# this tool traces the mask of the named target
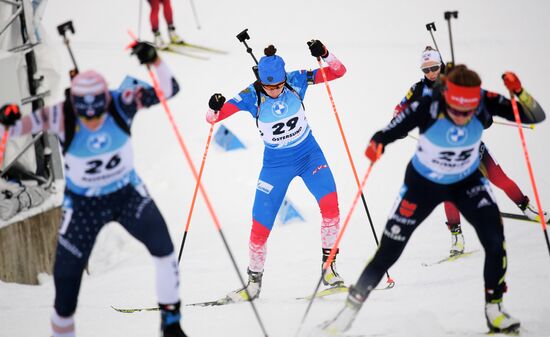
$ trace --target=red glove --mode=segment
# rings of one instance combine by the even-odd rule
[[[380,157],[384,150],[384,145],[373,140],[371,140],[365,152],[366,157],[373,163],[377,161]]]
[[[503,74],[502,77],[504,84],[507,88],[510,91],[515,93],[516,94],[520,94],[522,90],[522,86],[520,81],[516,74],[508,71]]]

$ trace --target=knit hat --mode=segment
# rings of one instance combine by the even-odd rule
[[[423,51],[421,55],[420,66],[421,67],[425,64],[429,62],[435,62],[441,64],[442,60],[440,54],[437,50],[429,49]]]
[[[271,45],[264,49],[264,55],[260,60],[258,66],[259,77],[261,82],[268,85],[275,84],[283,82],[286,78],[285,63],[282,58],[275,54],[277,50],[273,45]]]
[[[74,109],[77,115],[90,119],[100,116],[107,108],[110,100],[110,96],[106,81],[102,75],[92,70],[88,70],[77,75],[71,80],[71,97]]]

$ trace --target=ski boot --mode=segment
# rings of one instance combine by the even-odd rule
[[[165,49],[167,46],[161,35],[160,31],[155,31],[154,34],[154,45],[159,49]]]
[[[502,302],[498,303],[485,303],[485,313],[487,324],[489,328],[491,333],[517,333],[519,329],[520,325],[520,321],[516,318],[512,317],[505,311],[503,307]]]
[[[173,304],[158,304],[161,312],[161,337],[188,337],[183,331],[180,325],[181,316],[180,311],[180,302]]]
[[[174,26],[173,25],[169,25],[168,27],[168,31],[170,39],[170,43],[175,44],[180,44],[180,45],[184,44],[184,42],[182,38],[177,34]]]
[[[324,273],[322,281],[324,285],[332,288],[335,287],[344,287],[344,281],[342,277],[338,273],[336,269],[336,256],[339,252],[339,249],[338,249],[334,258],[334,259]],[[322,260],[323,262],[322,267],[330,255],[331,249],[324,248],[322,249],[323,255]]]
[[[342,333],[348,330],[351,326],[363,304],[366,299],[366,296],[361,295],[354,286],[350,286],[347,298],[343,308],[337,313],[335,317],[322,323],[322,324],[317,327],[323,334],[331,336],[338,336]]]
[[[263,272],[253,272],[248,269],[247,272],[249,276],[247,285],[243,288],[231,292],[226,296],[226,300],[230,303],[235,302],[240,302],[253,300],[259,297],[261,286]]]
[[[465,245],[465,241],[462,232],[460,224],[461,223],[449,225],[447,222],[447,225],[452,235],[452,245],[450,251],[450,256],[454,256],[459,255],[464,253]]]
[[[536,207],[530,203],[530,199],[526,196],[525,195],[524,199],[518,206],[524,214],[526,216],[531,220],[535,221],[540,222],[540,218]],[[550,220],[546,211],[543,211],[543,213],[544,217],[548,224],[549,222],[550,224]]]

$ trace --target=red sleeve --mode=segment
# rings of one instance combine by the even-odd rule
[[[241,109],[237,107],[237,106],[230,102],[226,102],[223,106],[221,110],[219,111],[218,116],[216,122],[219,122],[229,117],[235,113],[241,110]]]
[[[331,53],[323,60],[328,64],[328,67],[322,67],[325,73],[328,81],[332,81],[333,80],[341,77],[345,74],[347,70],[345,66]],[[320,68],[315,70],[314,83],[316,84],[324,82],[323,76]]]

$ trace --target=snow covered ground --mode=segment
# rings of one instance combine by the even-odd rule
[[[335,2],[314,0],[265,2],[248,0],[220,1],[195,1],[203,29],[196,30],[188,1],[173,1],[176,25],[185,39],[230,51],[226,56],[212,55],[208,62],[170,54],[164,56],[179,80],[183,91],[169,103],[178,126],[195,161],[199,166],[209,127],[203,119],[209,96],[216,91],[231,97],[253,80],[252,61],[234,35],[249,27],[250,45],[258,58],[266,45],[273,42],[287,62],[287,70],[317,67],[305,44],[311,38],[320,38],[349,68],[345,77],[330,84],[360,177],[369,165],[362,153],[371,135],[390,120],[394,105],[402,98],[409,86],[420,78],[419,52],[432,41],[424,25],[434,20],[437,26],[436,39],[446,61],[450,59],[447,25],[442,13],[446,10],[459,10],[459,19],[453,22],[455,58],[481,73],[485,89],[506,92],[499,75],[506,70],[515,70],[529,92],[550,112],[550,96],[548,89],[550,34],[550,1],[475,0],[385,1],[355,0]],[[420,226],[398,263],[389,272],[397,283],[393,290],[373,292],[349,333],[353,336],[481,336],[486,330],[483,308],[482,251],[458,261],[427,268],[420,265],[445,256],[451,243],[441,206]],[[77,314],[77,334],[82,337],[113,336],[157,336],[158,313],[119,314],[109,307],[155,306],[152,262],[143,246],[135,241],[119,225],[109,224],[100,235],[90,261],[90,275],[84,275]],[[256,304],[270,336],[294,336],[307,304],[293,298],[311,294],[320,274],[319,210],[301,181],[294,181],[288,193],[307,221],[276,226],[271,236],[262,297]],[[138,32],[139,1],[119,0],[70,1],[50,0],[43,21],[45,39],[54,45],[63,86],[69,84],[65,75],[72,66],[55,26],[72,18],[77,35],[69,37],[80,69],[94,68],[103,73],[113,88],[128,74],[147,80],[147,72],[123,49],[128,43],[127,28]],[[223,123],[244,141],[248,150],[227,153],[212,146],[203,180],[243,275],[246,271],[252,202],[263,149],[252,118],[241,112]],[[180,243],[195,182],[161,106],[143,112],[136,118],[133,129],[137,168],[169,224],[176,247]],[[539,224],[505,220],[509,265],[507,277],[509,292],[504,299],[507,310],[522,320],[522,336],[550,336],[550,259]],[[198,200],[181,264],[181,296],[185,303],[217,299],[240,285],[202,199]],[[54,293],[53,280],[46,275],[40,287],[0,283],[0,336],[49,336],[49,320]],[[356,187],[325,89],[322,85],[310,89],[305,101],[308,118],[332,168],[338,186],[342,216],[348,212]],[[366,184],[365,195],[379,236],[403,178],[404,168],[414,150],[415,142],[408,138],[389,146]],[[213,308],[183,307],[183,325],[189,336],[262,336],[248,303]],[[376,248],[363,208],[358,205],[341,245],[338,268],[348,283],[353,283]],[[507,172],[529,196],[533,196],[516,128],[495,125],[483,135],[486,143]],[[550,210],[550,187],[548,151],[550,124],[545,123],[525,132],[543,204]],[[342,298],[315,302],[303,332],[340,309]],[[464,225],[467,250],[481,249],[471,226]],[[150,7],[143,1],[141,37],[152,40],[147,19]],[[495,190],[502,210],[517,213],[519,209],[499,190]]]

